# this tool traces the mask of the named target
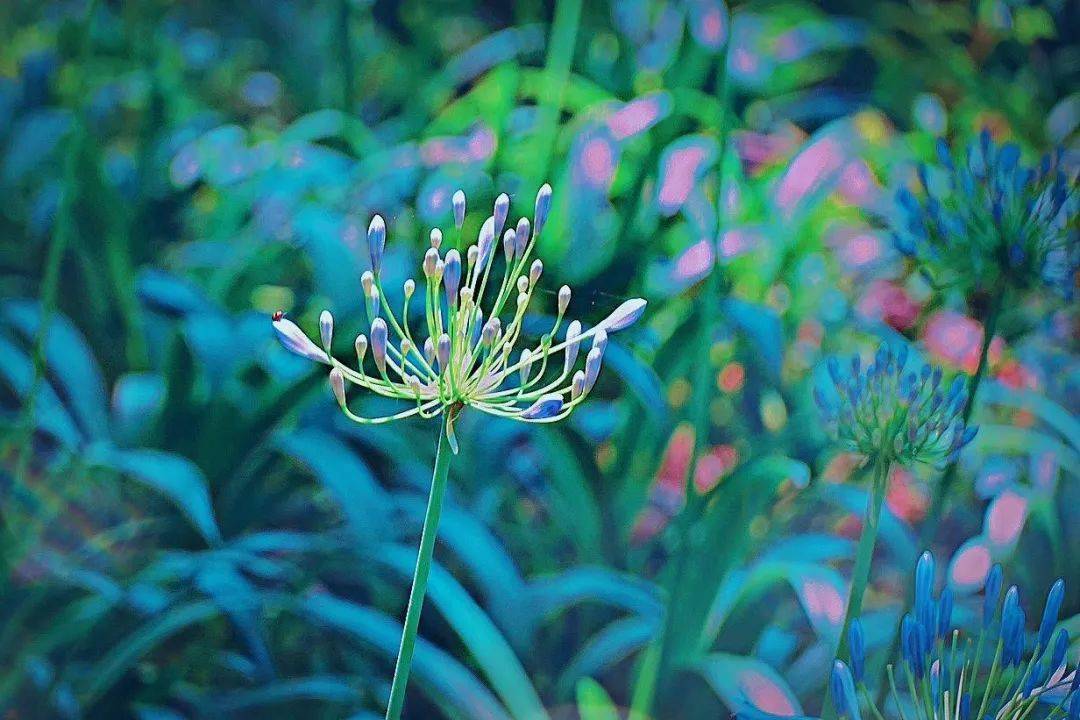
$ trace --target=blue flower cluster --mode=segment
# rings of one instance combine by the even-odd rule
[[[909,350],[903,345],[895,353],[883,344],[869,365],[864,368],[858,355],[853,356],[850,363],[843,364],[834,357],[828,358],[827,367],[835,392],[830,393],[818,386],[814,390],[815,400],[824,418],[838,439],[847,449],[871,456],[881,455],[904,464],[923,463],[942,467],[955,459],[960,450],[974,438],[978,428],[966,425],[962,417],[968,393],[965,377],[957,376],[947,388],[942,387],[942,369],[924,365],[918,370],[906,371]]]
[[[933,593],[935,567],[933,555],[925,551],[916,565],[914,608],[901,620],[901,663],[888,666],[888,704],[880,711],[869,694],[865,680],[865,645],[861,623],[854,620],[849,631],[850,665],[836,660],[829,689],[840,716],[861,720],[858,689],[864,702],[878,719],[891,712],[903,720],[925,718],[929,720],[967,720],[974,718],[1001,720],[1060,717],[1080,719],[1080,672],[1067,667],[1068,632],[1063,628],[1055,630],[1064,597],[1064,582],[1060,578],[1050,587],[1037,634],[1029,641],[1018,589],[1014,586],[1007,590],[998,621],[1002,584],[1002,567],[994,565],[985,584],[981,624],[976,638],[962,636],[952,623],[954,598],[947,587],[936,599]]]
[[[918,196],[905,186],[898,191],[893,236],[896,249],[913,259],[930,281],[939,286],[959,286],[964,290],[996,287],[1003,282],[1020,289],[1045,281],[1071,296],[1075,274],[1080,267],[1077,216],[1080,207],[1075,168],[1065,168],[1060,154],[1045,155],[1037,168],[1023,165],[1020,148],[1014,142],[997,146],[986,130],[962,152],[952,153],[944,138],[937,141],[938,166],[919,165],[917,173],[922,191]]]

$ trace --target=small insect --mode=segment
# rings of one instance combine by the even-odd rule
[[[281,310],[278,310],[273,313],[272,317],[273,321],[279,321],[284,317],[285,313]]]

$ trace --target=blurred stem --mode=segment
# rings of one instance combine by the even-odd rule
[[[1004,305],[1007,293],[1004,289],[993,295],[984,323],[984,331],[977,368],[971,382],[971,387],[962,414],[963,423],[967,425],[973,412],[979,387],[988,370],[989,362],[989,349],[996,331]],[[944,508],[957,474],[958,460],[953,460],[945,469],[940,480],[934,487],[926,519],[919,533],[920,547],[926,548],[930,546],[944,513]],[[893,638],[886,656],[886,664],[899,651],[899,640],[898,633],[893,633]],[[878,701],[882,702],[886,693],[883,669],[878,684]],[[912,608],[912,598],[909,594],[901,616]]]
[[[971,382],[970,390],[963,411],[962,417],[965,427],[968,423],[974,408],[979,387],[988,370],[989,362],[989,350],[993,340],[1004,304],[1006,292],[1003,290],[993,294],[984,324],[984,331],[977,368]],[[920,535],[924,545],[933,537],[942,517],[949,493],[956,480],[958,460],[954,460],[946,467],[939,482],[935,485],[927,518]]]
[[[411,589],[409,595],[402,637],[394,671],[389,702],[385,716],[387,720],[399,720],[402,711],[407,683],[414,651],[420,616],[426,591],[435,542],[444,499],[451,456],[447,446],[446,436],[448,415],[453,410],[447,409],[444,413],[438,437],[435,462],[431,487],[421,535],[420,545]]]
[[[86,135],[81,105],[74,115],[64,158],[63,186],[53,232],[46,257],[40,297],[40,317],[32,351],[33,377],[27,390],[19,424],[20,434],[16,443],[17,454],[11,491],[13,498],[22,492],[33,446],[35,401],[45,374],[47,341],[52,317],[55,309],[62,262],[75,231],[74,209],[78,192],[77,169]],[[86,7],[81,44],[76,55],[75,64],[80,70],[78,75],[80,86],[91,49],[91,26],[100,0],[90,0]],[[6,578],[9,563],[14,562],[14,557],[8,558],[8,550],[14,551],[16,543],[9,542],[11,530],[0,511],[0,526],[4,534],[0,557],[4,563],[0,569]],[[14,503],[4,502],[3,507],[12,507]],[[77,93],[76,97],[81,98],[83,93]]]
[[[337,39],[341,65],[342,83],[341,110],[348,115],[351,111],[352,105],[352,95],[355,82],[355,70],[350,43],[351,0],[338,0],[338,34]]]
[[[535,138],[535,175],[524,187],[525,192],[535,192],[548,172],[551,157],[557,135],[559,116],[562,108],[565,89],[570,72],[582,8],[582,0],[559,0],[556,4],[545,62],[545,75],[538,114],[537,130]]]
[[[874,459],[872,484],[862,531],[857,549],[855,563],[852,576],[852,586],[842,627],[836,657],[842,658],[848,653],[848,633],[851,622],[861,614],[863,596],[869,581],[871,563],[880,525],[880,517],[886,492],[890,463],[886,452],[879,452]],[[830,694],[827,694],[822,716],[826,720],[830,720],[836,717]]]
[[[722,296],[726,285],[723,270],[714,244],[713,266],[702,291],[703,303],[692,387],[693,393],[690,416],[694,431],[694,447],[684,489],[685,505],[677,520],[675,553],[667,601],[658,649],[650,647],[645,656],[635,689],[632,715],[651,716],[657,689],[677,660],[674,633],[674,627],[683,595],[695,579],[686,577],[688,556],[692,550],[692,531],[703,509],[704,497],[697,492],[694,480],[699,459],[708,446],[710,426],[709,407],[715,385],[711,378],[712,366],[710,360],[715,328],[719,320]],[[732,122],[728,114],[729,86],[727,69],[729,42],[720,56],[718,68],[720,107],[717,174],[717,225],[715,237],[719,238],[724,229],[724,171]]]

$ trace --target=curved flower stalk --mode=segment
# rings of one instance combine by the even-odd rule
[[[330,366],[330,385],[339,405],[351,420],[369,425],[415,416],[430,418],[444,414],[450,447],[457,452],[453,421],[466,406],[496,416],[525,422],[548,423],[563,419],[586,398],[597,380],[609,334],[628,327],[642,315],[647,301],[637,298],[625,301],[601,323],[585,331],[577,319],[565,324],[572,289],[564,285],[557,294],[557,314],[552,328],[533,345],[522,340],[522,325],[544,269],[541,259],[529,260],[550,208],[551,188],[546,183],[537,194],[533,223],[524,218],[504,230],[509,210],[509,196],[500,194],[475,243],[462,252],[451,248],[443,254],[444,234],[433,228],[422,266],[422,281],[405,280],[400,315],[387,303],[380,270],[387,229],[382,218],[376,214],[367,230],[371,267],[361,278],[371,331],[355,337],[356,368],[333,358],[330,349],[335,321],[328,310],[320,315],[320,345],[314,342],[281,313],[274,314],[274,326],[283,345],[296,354]],[[371,418],[358,416],[348,408],[346,388],[351,385],[384,397],[406,402],[412,406],[391,415]],[[423,320],[416,329],[409,323],[413,297],[422,293]],[[465,212],[465,194],[459,190],[454,196],[455,223],[460,234]],[[500,236],[504,267],[493,274]],[[583,367],[575,370],[579,356],[584,357]]]
[[[931,282],[942,287],[958,286],[964,290],[998,288],[1003,284],[1020,290],[1045,282],[1071,295],[1075,272],[1080,268],[1080,245],[1076,220],[1080,205],[1075,168],[1064,168],[1060,154],[1045,155],[1037,167],[1024,166],[1017,144],[995,145],[986,129],[962,151],[952,152],[944,139],[937,141],[938,167],[920,166],[917,171],[923,195],[917,196],[905,187],[897,192],[898,221],[892,235],[898,251],[911,258]]]
[[[465,407],[521,422],[550,423],[564,418],[587,397],[597,381],[609,334],[628,327],[642,315],[647,301],[638,298],[625,301],[600,323],[586,331],[576,319],[563,326],[571,299],[571,289],[564,285],[557,294],[557,312],[552,328],[533,345],[522,340],[524,319],[543,272],[543,261],[530,259],[538,237],[545,224],[551,204],[551,186],[544,184],[536,196],[533,221],[521,218],[514,227],[506,227],[510,198],[505,194],[499,195],[474,244],[463,251],[452,247],[443,254],[444,233],[433,228],[422,265],[423,280],[407,279],[403,288],[404,303],[399,316],[385,299],[381,267],[386,238],[386,223],[376,214],[368,228],[371,268],[360,277],[371,330],[354,338],[355,368],[332,357],[334,321],[330,311],[321,312],[318,345],[279,311],[272,320],[280,342],[291,352],[328,366],[331,390],[343,412],[356,423],[378,424],[414,416],[426,418],[442,417],[433,478],[386,716],[387,720],[397,720],[401,715],[449,469],[450,455],[444,451],[443,438],[455,454],[459,451],[453,424]],[[348,385],[409,404],[404,410],[382,417],[361,417],[348,408]],[[452,198],[455,225],[459,241],[466,211],[466,195],[459,189]],[[411,323],[413,297],[420,292],[423,315],[418,328]],[[503,259],[501,273],[492,271],[500,253]]]
[[[1064,581],[1059,579],[1050,587],[1037,633],[1029,638],[1026,632],[1026,617],[1015,585],[1008,590],[1001,605],[1002,569],[996,565],[988,576],[984,590],[980,628],[974,636],[955,629],[952,621],[954,600],[949,588],[934,598],[934,558],[926,551],[917,561],[915,577],[915,606],[903,619],[900,630],[901,658],[886,667],[889,686],[886,695],[896,716],[903,720],[986,720],[1021,720],[1025,718],[1080,718],[1080,672],[1067,667],[1068,632],[1063,628],[1055,630],[1064,595]],[[868,708],[875,718],[882,719],[890,707],[877,708],[864,679],[865,651],[861,639],[862,628],[856,619],[850,629],[850,669],[838,660],[830,686],[832,699],[841,717],[860,718],[860,707]]]
[[[908,369],[908,350],[904,345],[895,353],[882,344],[870,365],[864,367],[857,354],[844,367],[834,356],[827,360],[827,369],[833,386],[831,394],[820,387],[814,387],[813,395],[823,418],[837,440],[844,448],[866,455],[873,468],[873,480],[857,552],[852,584],[838,655],[843,655],[850,640],[849,631],[853,618],[858,616],[869,575],[889,471],[893,461],[905,466],[925,464],[940,468],[955,460],[960,450],[974,438],[978,428],[968,426],[961,416],[967,397],[966,381],[959,375],[946,389],[942,387],[942,370],[924,364],[919,370]]]

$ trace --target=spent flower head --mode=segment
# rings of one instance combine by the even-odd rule
[[[942,387],[942,370],[923,364],[920,369],[908,369],[908,348],[902,345],[895,353],[884,344],[879,348],[872,362],[864,368],[857,354],[844,364],[832,356],[826,362],[834,393],[818,386],[814,388],[814,398],[825,421],[839,442],[849,450],[876,457],[881,455],[904,465],[920,463],[942,467],[955,459],[961,449],[974,438],[978,428],[965,425],[962,416],[968,393],[965,377],[957,376],[947,388]]]
[[[355,338],[356,368],[334,359],[331,350],[334,322],[329,310],[320,315],[320,345],[312,341],[298,326],[277,312],[272,322],[283,345],[296,354],[330,366],[330,383],[335,399],[349,418],[360,423],[381,423],[412,416],[431,418],[446,412],[448,440],[456,451],[452,422],[464,407],[523,422],[546,423],[562,419],[584,400],[596,383],[610,333],[626,328],[642,315],[647,301],[639,298],[625,301],[598,325],[585,330],[577,319],[564,324],[571,299],[571,289],[564,285],[558,292],[554,325],[533,344],[523,341],[523,323],[544,271],[542,260],[530,258],[550,211],[551,189],[546,183],[537,194],[532,222],[522,217],[514,227],[506,227],[510,198],[503,193],[496,199],[492,215],[483,223],[476,242],[461,250],[444,247],[444,233],[437,227],[430,232],[430,243],[422,262],[422,280],[405,280],[400,316],[387,304],[381,271],[387,226],[377,214],[367,230],[371,269],[360,277],[371,329]],[[383,417],[359,417],[348,408],[346,387],[351,385],[384,397],[409,402],[411,407]],[[453,196],[454,221],[459,239],[466,209],[466,195],[459,190]],[[416,328],[410,320],[421,308],[423,313]],[[501,254],[502,272],[491,272]],[[420,309],[411,304],[418,293]]]
[[[898,250],[915,261],[922,272],[936,285],[970,290],[995,288],[1001,283],[1023,289],[1045,281],[1070,295],[1080,260],[1077,220],[1080,205],[1075,168],[1065,168],[1060,153],[1044,156],[1037,168],[1023,165],[1019,147],[1013,143],[997,146],[986,129],[962,151],[952,152],[944,139],[937,141],[938,166],[918,166],[921,192],[917,195],[904,186],[896,194],[898,216],[892,237]]]
[[[901,621],[899,663],[888,666],[889,698],[897,708],[915,708],[915,716],[936,720],[974,720],[980,718],[998,720],[1020,720],[1024,718],[1080,717],[1080,674],[1074,666],[1070,672],[1067,657],[1069,638],[1065,628],[1056,628],[1064,594],[1064,581],[1056,580],[1047,595],[1038,632],[1029,637],[1026,631],[1027,621],[1016,586],[1009,588],[1001,604],[1001,567],[996,565],[988,577],[984,588],[983,617],[976,633],[970,636],[953,627],[953,596],[948,587],[934,598],[934,558],[928,551],[919,558],[916,568],[914,607]],[[858,705],[840,680],[834,679],[832,692],[842,696],[834,703],[847,709],[839,714],[857,718]],[[851,666],[861,668],[865,662],[863,645],[851,644]],[[862,678],[856,675],[853,682],[860,688],[866,688]],[[836,671],[842,681],[845,667]],[[862,694],[869,704],[872,694]]]

